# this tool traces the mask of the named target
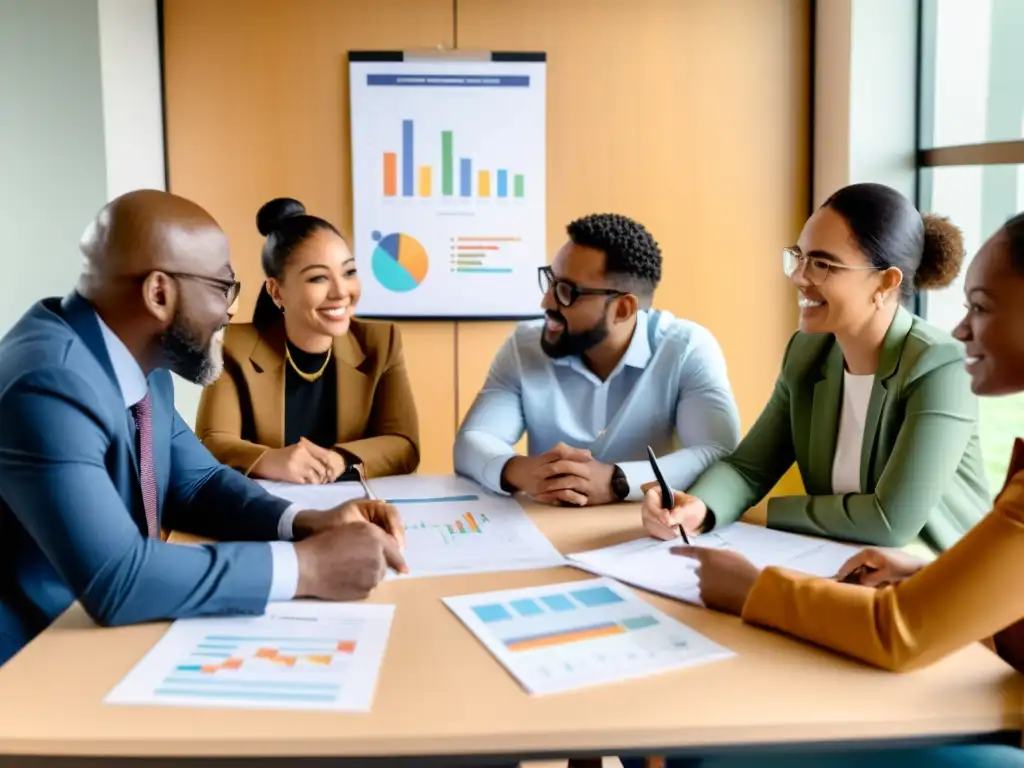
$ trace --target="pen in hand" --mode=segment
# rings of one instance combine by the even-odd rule
[[[659,484],[661,496],[662,508],[666,510],[671,510],[674,506],[674,492],[665,479],[658,464],[652,448],[648,445],[647,449],[648,459],[651,467]],[[678,528],[682,541],[688,546],[690,543],[683,524],[679,523]]]

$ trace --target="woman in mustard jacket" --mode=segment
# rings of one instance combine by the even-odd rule
[[[1017,440],[1006,483],[991,512],[955,545],[929,564],[898,552],[868,549],[851,558],[834,580],[816,578],[774,567],[760,571],[736,552],[679,547],[676,553],[700,560],[701,599],[708,607],[740,615],[746,622],[778,630],[895,672],[923,667],[971,643],[992,638],[998,654],[1020,672],[1024,672],[1024,593],[1017,588],[1024,561],[1024,441]],[[954,334],[965,344],[973,392],[994,397],[1024,391],[1024,214],[1015,216],[981,248],[967,272],[965,290],[968,312]],[[806,764],[828,768],[840,765],[964,766],[977,768],[1024,765],[1024,751],[1013,747],[971,746],[847,755],[842,758],[808,755]],[[757,760],[758,768],[775,766],[771,758]],[[779,764],[805,766],[794,756]]]
[[[680,522],[693,533],[732,523],[766,495],[796,462],[807,493],[770,498],[766,515],[768,527],[872,545],[913,548],[927,554],[948,548],[981,519],[991,503],[977,432],[978,404],[965,373],[963,348],[948,333],[926,323],[903,307],[917,290],[946,286],[958,275],[964,252],[959,231],[944,219],[922,215],[900,192],[879,184],[855,184],[835,192],[806,223],[795,246],[783,250],[785,271],[799,292],[800,330],[790,340],[773,394],[763,412],[733,454],[713,464],[688,491],[675,515],[653,508],[642,518],[646,530],[655,537],[672,539]]]
[[[361,291],[353,255],[337,229],[324,219],[308,215],[299,201],[281,197],[265,204],[257,214],[257,227],[266,238],[261,261],[267,279],[259,294],[252,324],[229,324],[224,336],[224,373],[202,393],[196,428],[198,437],[218,460],[252,477],[294,483],[329,483],[341,479],[358,479],[359,466],[367,477],[412,473],[419,463],[418,420],[396,325],[361,321],[353,316]]]

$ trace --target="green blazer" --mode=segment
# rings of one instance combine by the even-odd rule
[[[768,493],[796,461],[808,495],[771,498],[766,519],[769,527],[880,546],[902,547],[920,537],[935,550],[947,550],[992,507],[977,432],[978,405],[965,370],[963,349],[953,338],[900,307],[886,335],[869,403],[861,455],[861,494],[833,494],[832,473],[842,402],[845,361],[833,335],[797,333],[791,338],[774,391],[763,413],[732,455],[708,468],[688,492],[704,501],[719,526],[733,522]]]

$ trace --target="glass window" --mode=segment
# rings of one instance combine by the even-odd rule
[[[951,331],[961,320],[964,310],[963,286],[967,265],[979,248],[1010,216],[1024,209],[1024,165],[988,165],[984,166],[947,166],[921,169],[921,210],[948,216],[964,233],[967,259],[958,279],[949,288],[929,293],[924,298],[924,316],[932,323]],[[1024,394],[1001,398],[980,398],[980,435],[992,493],[998,491],[1004,481],[1015,437],[1024,436]]]
[[[921,148],[930,148],[1022,139],[1024,133],[1024,0],[924,0],[922,7],[922,65]]]

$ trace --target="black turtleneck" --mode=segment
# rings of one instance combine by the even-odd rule
[[[285,396],[285,445],[293,445],[303,437],[320,446],[330,449],[337,441],[337,392],[335,363],[333,356],[322,375],[313,382],[305,381],[294,369],[291,363],[286,361]],[[289,351],[296,366],[305,373],[314,374],[322,368],[327,358],[327,353],[308,353],[287,342]]]

